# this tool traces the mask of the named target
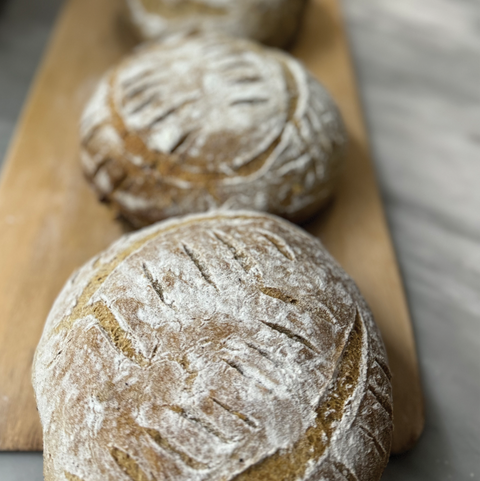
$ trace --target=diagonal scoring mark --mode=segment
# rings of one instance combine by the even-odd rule
[[[224,359],[222,359],[222,361],[232,368],[236,370],[238,372],[243,376],[246,377],[244,372],[242,368],[236,363],[235,362]]]
[[[252,268],[253,262],[246,252],[238,246],[233,237],[223,232],[219,231],[213,231],[213,235],[232,252],[234,258],[245,272],[248,273]]]
[[[245,343],[250,349],[254,350],[263,357],[276,366],[277,366],[277,363],[272,359],[270,354],[266,351],[255,345],[249,342],[245,342]]]
[[[179,415],[186,420],[197,425],[198,425],[210,434],[214,436],[224,443],[227,444],[233,441],[227,437],[208,422],[206,420],[202,419],[187,411],[183,408],[179,406],[167,406],[167,410],[168,409],[174,412]]]
[[[218,290],[217,287],[207,269],[196,252],[188,246],[182,243],[183,249],[186,254],[191,260],[195,265],[198,270],[205,281],[216,289]]]
[[[174,106],[163,113],[159,116],[152,120],[150,124],[149,123],[149,128],[151,128],[157,124],[161,122],[167,118],[171,115],[177,110],[177,106]]]
[[[264,103],[268,103],[269,99],[263,98],[247,98],[245,99],[239,99],[234,101],[230,103],[230,106],[245,105],[253,105],[251,106],[262,104]]]
[[[104,157],[96,165],[94,170],[90,176],[92,179],[96,177],[99,172],[105,165],[111,161],[111,158],[109,157]],[[85,147],[86,145],[90,139],[86,139],[85,143]],[[96,133],[94,131],[92,136]]]
[[[124,94],[123,102],[123,106],[124,108],[130,103],[134,102],[136,98],[142,94],[146,93],[154,87],[156,86],[152,83],[144,82],[143,83],[136,87],[131,89]]]
[[[247,379],[251,380],[260,386],[262,389],[266,389],[268,391],[272,391],[268,387],[264,385],[261,381],[253,376],[247,374],[241,366],[236,362],[230,360],[224,359],[222,359],[222,361],[238,372],[244,377]],[[266,379],[273,384],[279,385],[278,384],[278,382],[269,378],[269,376],[264,373],[260,371],[259,371],[265,378]]]
[[[136,114],[140,112],[146,108],[158,95],[158,93],[154,92],[141,102],[132,109],[129,112],[130,115]]]
[[[165,74],[159,75],[155,75],[153,71],[147,74],[140,73],[133,83],[127,86],[125,84],[121,85],[124,91],[123,97],[124,97],[123,103],[131,101],[140,94],[152,89],[156,89],[166,78]]]
[[[116,463],[125,474],[133,481],[151,481],[150,479],[141,468],[137,462],[127,453],[118,448],[114,447],[109,451],[112,457]]]
[[[266,321],[260,320],[261,323],[265,325],[271,329],[276,331],[303,345],[312,351],[318,353],[316,349],[308,340],[301,336],[284,327],[274,323]]]
[[[279,252],[281,254],[286,258],[291,261],[295,261],[295,256],[292,250],[285,240],[273,234],[261,231],[260,233],[262,237],[263,237],[273,245]]]
[[[234,80],[232,83],[236,84],[240,84],[255,83],[259,82],[263,80],[262,77],[255,75],[254,76],[244,77],[239,78]]]
[[[377,358],[375,358],[374,361],[380,368],[386,377],[387,379],[391,380],[392,376],[389,368],[384,362]]]
[[[298,300],[284,293],[279,289],[277,288],[261,286],[259,289],[262,293],[268,296],[279,300],[287,304],[297,305],[299,302]]]
[[[369,385],[368,390],[375,398],[379,405],[390,415],[392,415],[392,408],[388,400],[381,396],[379,393],[375,392],[375,391],[371,385]]]
[[[177,18],[191,15],[195,17],[199,15],[211,17],[212,16],[225,16],[228,11],[225,7],[220,4],[219,6],[205,2],[196,0],[184,0],[180,2],[174,2],[142,1],[143,7],[148,14],[153,14],[169,20]]]
[[[214,397],[209,397],[212,401],[223,409],[239,419],[249,426],[253,428],[257,428],[257,424],[248,417],[245,415],[233,409],[227,405],[223,403]]]
[[[125,90],[136,84],[139,81],[144,78],[147,78],[156,71],[153,69],[147,69],[139,72],[127,79],[122,82],[122,86]]]
[[[363,426],[361,424],[359,427],[361,431],[365,434],[368,439],[370,439],[379,453],[381,457],[385,458],[387,457],[387,453],[381,443],[376,436]]]
[[[195,129],[187,132],[183,135],[173,147],[170,152],[172,153],[176,153],[183,145],[185,145],[190,138],[196,131]]]
[[[83,481],[82,479],[77,476],[70,473],[66,471],[65,470],[64,475],[67,480],[68,481]]]
[[[231,59],[233,60],[227,59],[229,60],[225,63],[224,63],[221,69],[222,70],[224,71],[231,70],[239,68],[247,68],[251,67],[251,63],[245,60],[241,60]]]
[[[88,117],[84,118],[85,124],[89,126],[86,130],[86,135],[83,135],[81,141],[81,145],[88,150],[88,145],[92,139],[98,132],[101,129],[108,125],[108,122],[105,121],[91,125],[95,120],[93,115],[89,115]],[[93,174],[89,174],[94,176],[99,168],[97,167]]]
[[[157,124],[161,122],[185,106],[191,103],[193,103],[197,101],[197,100],[196,96],[195,98],[188,99],[179,104],[173,106],[157,117],[150,123],[148,127],[151,128]]]
[[[145,429],[145,431],[156,444],[165,450],[172,452],[178,456],[182,461],[185,464],[189,467],[196,470],[204,470],[210,467],[206,464],[198,461],[181,450],[174,446],[164,437],[157,431],[152,429]]]
[[[334,467],[341,476],[347,481],[359,481],[357,476],[352,473],[343,463],[337,461],[333,461],[333,463],[332,463]]]
[[[127,177],[127,173],[122,166],[117,163],[117,161],[109,157],[107,157],[101,161],[92,178],[98,182],[99,180],[97,176],[107,173],[111,185],[109,189],[105,192],[104,190],[102,195],[101,193],[101,198],[105,198],[112,195],[123,183]]]
[[[318,307],[313,309],[313,312],[318,315],[326,322],[333,324],[338,324],[338,320],[337,319],[333,313],[326,305],[321,302],[318,302],[317,306]],[[325,316],[326,313],[326,318]]]
[[[107,305],[102,302],[97,302],[92,307],[92,313],[103,330],[108,336],[117,350],[134,362],[139,365],[144,366],[148,364],[147,359],[141,354],[137,352],[133,346],[132,342],[125,331],[120,326],[115,316],[107,306]]]
[[[154,279],[153,275],[152,274],[148,268],[145,263],[142,263],[142,268],[144,272],[145,276],[148,280],[154,291],[157,295],[163,304],[172,309],[172,305],[171,305],[166,302],[164,292],[162,287],[158,281]]]

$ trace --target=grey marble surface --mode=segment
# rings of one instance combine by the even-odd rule
[[[382,481],[463,481],[480,479],[480,0],[343,0],[344,8],[379,179],[390,225],[404,278],[416,334],[426,400],[427,420],[424,434],[416,448],[406,455],[391,460]],[[0,15],[0,159],[4,154],[44,45],[55,13],[62,0],[9,0]],[[42,479],[40,454],[4,454],[0,455],[0,481],[38,481]]]

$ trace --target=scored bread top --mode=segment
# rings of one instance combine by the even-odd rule
[[[389,457],[392,427],[391,386],[383,345],[370,313],[353,282],[330,257],[317,239],[284,221],[260,214],[216,212],[163,222],[121,239],[71,277],[52,309],[34,360],[33,381],[44,434],[45,480],[101,480],[219,480],[378,480]]]
[[[126,0],[131,20],[140,37],[148,40],[162,37],[180,31],[187,31],[220,32],[232,36],[253,39],[272,46],[285,46],[289,44],[297,31],[306,2],[305,0],[153,0]]]
[[[161,43],[147,45],[122,62],[104,78],[85,111],[82,121],[82,159],[85,172],[101,197],[107,200],[136,225],[144,225],[171,216],[203,211],[216,207],[247,208],[275,213],[294,219],[309,215],[325,202],[332,192],[340,167],[346,135],[339,113],[330,96],[299,62],[287,54],[259,46],[249,41],[212,35],[190,37],[174,36]]]

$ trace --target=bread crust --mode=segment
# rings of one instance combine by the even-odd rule
[[[287,47],[297,33],[307,0],[149,0],[125,0],[128,8],[129,19],[141,39],[148,40],[162,38],[180,31],[189,32],[203,32],[207,33],[216,32],[236,37],[252,39],[271,46],[280,47]]]
[[[84,481],[237,480],[339,480],[378,481],[389,458],[392,429],[392,403],[390,377],[384,348],[371,314],[356,286],[328,254],[319,241],[293,225],[272,216],[245,212],[216,212],[170,220],[124,237],[72,275],[52,308],[33,362],[33,384],[44,432],[45,481],[76,480]]]
[[[295,221],[305,220],[329,199],[341,168],[346,138],[345,130],[337,109],[328,93],[293,57],[276,50],[264,48],[249,41],[209,35],[188,37],[177,36],[159,44],[148,45],[120,64],[103,79],[86,109],[81,123],[82,163],[85,174],[101,198],[136,226],[143,226],[173,216],[206,211],[216,208],[249,209],[274,213]]]

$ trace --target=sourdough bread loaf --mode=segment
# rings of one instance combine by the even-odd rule
[[[307,0],[126,0],[130,20],[140,37],[146,40],[157,39],[180,31],[191,32],[218,32],[232,36],[252,39],[269,45],[278,47],[287,46],[292,40],[298,29],[305,5]]]
[[[392,405],[390,376],[384,348],[371,314],[355,285],[315,238],[287,222],[271,216],[245,212],[214,212],[166,221],[124,237],[73,275],[52,308],[34,359],[33,382],[44,434],[45,481],[197,481],[379,480],[389,456],[392,430]]]
[[[209,35],[188,37],[175,36],[164,42],[146,46],[122,62],[103,79],[85,111],[81,126],[83,168],[87,177],[101,197],[137,227],[173,216],[206,211],[213,208],[250,209],[274,213],[295,221],[302,220],[314,213],[331,195],[341,166],[346,136],[339,113],[328,93],[293,57],[279,51],[262,47],[250,41]]]

